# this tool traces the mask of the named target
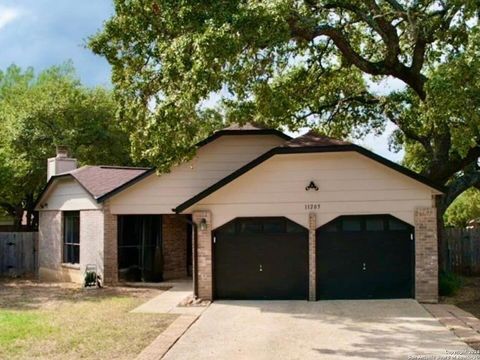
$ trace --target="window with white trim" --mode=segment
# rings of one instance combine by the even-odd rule
[[[80,252],[80,239],[79,235],[80,225],[80,211],[65,211],[63,214],[63,263],[72,264],[79,264]]]

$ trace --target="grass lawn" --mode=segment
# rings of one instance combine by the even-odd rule
[[[148,345],[175,319],[177,315],[163,314],[145,314],[131,313],[129,311],[162,292],[158,289],[122,288],[84,289],[72,284],[45,284],[32,281],[0,281],[0,359],[132,359]]]

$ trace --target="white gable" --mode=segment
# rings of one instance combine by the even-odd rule
[[[44,210],[60,210],[65,211],[98,209],[102,207],[102,205],[97,203],[87,191],[74,179],[70,177],[55,179],[53,183],[45,194],[43,195],[41,200],[37,206],[37,210],[41,211]]]
[[[413,225],[414,208],[422,206],[432,207],[432,196],[439,192],[409,177],[356,152],[330,153],[285,154],[274,156],[198,202],[186,211],[211,210],[213,214],[213,227],[215,228],[237,217],[254,216],[285,216],[308,228],[308,213],[313,212],[317,213],[317,227],[341,215],[374,214],[391,214]],[[312,180],[318,187],[318,191],[305,189]]]

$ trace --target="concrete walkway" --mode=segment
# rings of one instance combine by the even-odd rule
[[[434,318],[419,304],[413,300],[367,300],[363,301],[321,301],[317,302],[295,301],[221,301],[213,303],[197,320],[165,355],[164,359],[171,360],[182,359],[303,359],[379,359],[480,359],[476,353]]]
[[[191,279],[181,279],[173,281],[161,283],[162,286],[171,286],[171,288],[163,292],[149,301],[132,310],[133,313],[172,313],[176,314],[199,315],[205,310],[206,306],[179,306],[182,302],[193,294],[193,285]]]
[[[161,283],[161,285],[166,287],[171,286],[171,288],[163,292],[159,295],[147,302],[132,310],[132,312],[139,313],[161,313],[180,314],[177,318],[148,346],[137,356],[136,360],[160,360],[165,354],[198,318],[203,311],[207,308],[207,305],[199,306],[182,306],[186,299],[192,297],[193,291],[192,279],[183,279],[169,282]]]
[[[480,349],[480,320],[478,319],[470,313],[463,310],[454,305],[446,304],[425,304],[424,307],[445,326],[464,342],[476,349]]]

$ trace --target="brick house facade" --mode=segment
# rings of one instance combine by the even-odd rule
[[[159,176],[151,169],[111,167],[85,167],[60,174],[50,174],[48,184],[37,205],[40,215],[40,277],[45,280],[64,280],[81,282],[86,264],[96,264],[106,284],[118,284],[121,268],[135,263],[137,257],[143,270],[153,272],[161,268],[163,280],[186,277],[193,264],[196,295],[203,299],[232,298],[300,298],[312,301],[324,298],[367,298],[412,297],[424,302],[436,302],[438,298],[438,265],[435,198],[443,189],[416,174],[351,143],[327,138],[312,133],[293,139],[275,130],[261,129],[247,124],[247,128],[226,128],[198,144],[197,155],[190,161],[172,169],[170,173]],[[64,264],[62,256],[64,236],[63,212],[79,211],[80,260],[78,264]],[[357,293],[347,285],[362,282],[378,284],[374,288]],[[329,262],[332,257],[344,261],[345,271],[335,276],[335,262]],[[130,250],[131,237],[144,236]],[[365,243],[353,251],[356,237]],[[134,227],[143,223],[143,235]],[[59,168],[74,164],[71,159]],[[392,270],[388,262],[398,267]],[[136,222],[125,221],[134,217]]]

